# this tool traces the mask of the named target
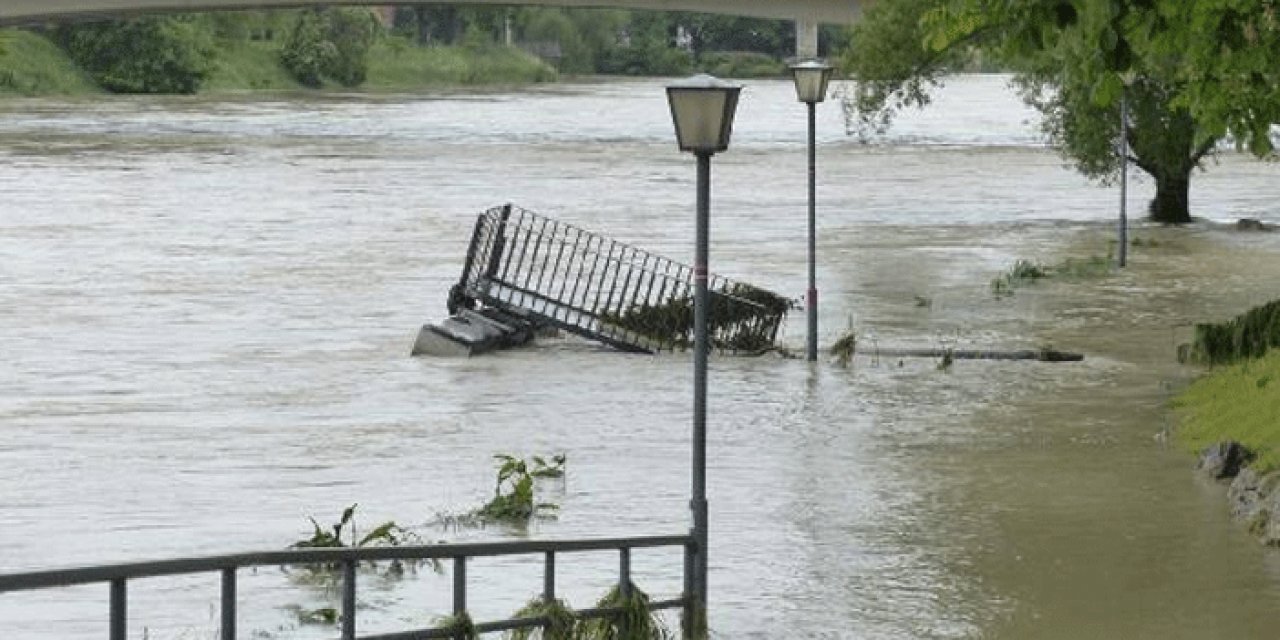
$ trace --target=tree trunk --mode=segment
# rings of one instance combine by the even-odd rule
[[[427,7],[419,5],[414,8],[415,19],[416,25],[417,41],[420,46],[425,46],[429,44],[431,40],[431,26],[429,18],[427,14]]]
[[[1169,173],[1162,173],[1156,176],[1156,193],[1149,206],[1149,214],[1152,221],[1170,224],[1183,224],[1191,222],[1189,211],[1189,189],[1191,168],[1181,172]]]

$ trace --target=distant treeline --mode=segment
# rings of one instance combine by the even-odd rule
[[[0,89],[37,94],[67,74],[67,65],[103,90],[122,93],[193,93],[209,88],[238,90],[336,87],[402,89],[439,84],[545,81],[558,74],[678,75],[701,70],[728,77],[777,76],[785,71],[783,60],[792,54],[795,40],[793,22],[673,12],[427,4],[407,4],[385,11],[361,6],[146,16],[132,19],[47,25],[18,36],[0,37]],[[844,47],[844,29],[828,28],[820,33],[820,48],[833,50]],[[30,35],[51,41],[71,62],[50,61],[41,69],[40,57],[49,55],[48,46],[29,43]],[[28,48],[22,61],[16,51],[2,52],[15,46]]]

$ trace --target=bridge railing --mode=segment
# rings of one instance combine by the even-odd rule
[[[542,554],[543,560],[543,587],[541,596],[547,603],[557,600],[556,559],[559,554],[612,550],[618,553],[618,589],[624,600],[632,594],[631,550],[645,548],[682,547],[684,556],[683,593],[677,598],[649,601],[650,611],[681,608],[686,638],[692,628],[692,569],[696,547],[694,537],[685,535],[614,538],[471,543],[382,547],[314,548],[172,559],[0,575],[0,593],[104,583],[109,587],[109,640],[126,640],[128,613],[128,582],[135,579],[218,572],[221,576],[220,640],[237,639],[237,574],[240,568],[321,564],[340,568],[342,577],[341,640],[411,640],[435,638],[464,638],[457,627],[437,627],[385,634],[356,636],[357,567],[362,563],[380,561],[452,561],[452,612],[456,615],[468,612],[467,561],[471,558]],[[473,629],[480,634],[545,627],[553,622],[545,616],[535,616],[477,622]],[[625,611],[621,606],[574,610],[578,620],[620,617]]]

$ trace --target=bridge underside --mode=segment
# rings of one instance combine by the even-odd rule
[[[858,18],[863,0],[451,0],[459,4],[544,5],[552,6],[645,9],[667,11],[690,11],[775,19],[798,20],[811,23],[852,23]],[[386,0],[4,0],[0,5],[0,24],[20,24],[60,18],[157,12],[179,12],[357,4],[374,5],[395,4]]]

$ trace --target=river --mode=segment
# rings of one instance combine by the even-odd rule
[[[429,540],[680,533],[688,528],[691,361],[687,355],[627,356],[568,338],[470,360],[407,357],[418,326],[442,316],[477,212],[508,201],[685,261],[692,261],[694,162],[676,149],[661,81],[630,80],[494,91],[382,97],[11,100],[0,102],[0,572],[283,547],[356,502],[362,527],[393,518]],[[880,143],[863,147],[845,136],[838,103],[819,107],[819,282],[824,345],[850,325],[867,345],[1032,348],[1047,344],[1088,354],[1085,363],[959,362],[944,372],[931,360],[884,361],[859,356],[850,368],[775,358],[713,358],[710,381],[711,629],[720,638],[1262,638],[1280,626],[1280,558],[1227,518],[1223,489],[1192,474],[1193,457],[1168,444],[1168,396],[1195,373],[1172,360],[1192,321],[1223,318],[1276,296],[1280,234],[1240,234],[1224,223],[1246,215],[1280,223],[1275,187],[1280,168],[1227,153],[1193,181],[1192,207],[1206,219],[1184,230],[1135,224],[1135,236],[1158,243],[1132,252],[1132,269],[1093,282],[1049,282],[997,301],[988,283],[1018,257],[1046,261],[1107,252],[1118,194],[1085,181],[1038,141],[1035,119],[995,75],[954,78],[927,112],[905,115]],[[744,92],[731,148],[713,161],[711,269],[799,298],[805,285],[804,111],[785,81],[751,81]],[[444,530],[427,523],[481,504],[493,488],[493,453],[567,454],[567,480],[544,488],[561,515],[528,530]],[[7,639],[104,638],[107,588],[101,586],[0,596],[0,635]],[[216,626],[217,576],[131,583],[131,639],[210,638]],[[241,577],[243,638],[332,637],[333,629],[299,624],[289,608],[326,606],[334,597],[266,569]],[[363,592],[362,633],[426,626],[448,610],[448,578],[426,572]],[[474,562],[471,601],[478,620],[506,617],[541,588],[534,559]],[[608,589],[615,559],[590,555],[562,561],[563,593],[581,608]],[[637,583],[661,598],[679,591],[679,557],[657,551],[635,558]],[[1130,211],[1142,211],[1152,183],[1137,178]],[[783,342],[803,345],[804,320],[793,315]]]

